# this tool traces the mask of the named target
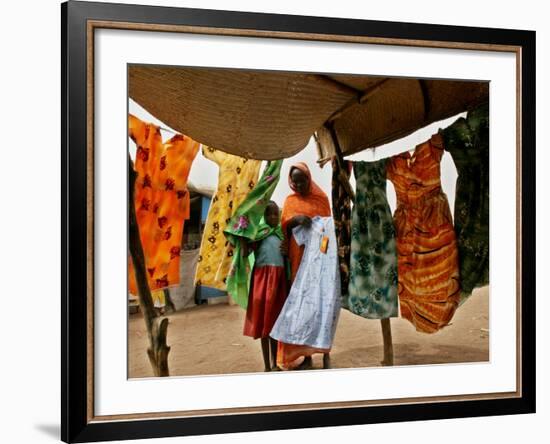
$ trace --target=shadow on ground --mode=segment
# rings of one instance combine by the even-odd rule
[[[224,374],[262,372],[263,366],[260,342],[242,335],[245,313],[239,306],[219,304],[200,306],[178,312],[169,316],[168,343],[171,347],[169,358],[169,367],[171,376]],[[474,362],[487,362],[489,358],[489,291],[487,287],[476,291],[457,311],[451,324],[435,334],[417,333],[411,323],[401,318],[391,318],[394,353],[394,365],[421,365]],[[342,309],[331,354],[331,368],[353,368],[380,367],[383,356],[383,347],[380,321],[364,319]],[[129,319],[129,358],[128,365],[130,378],[149,377],[153,376],[146,352],[147,336],[143,319],[139,315]],[[314,356],[313,365],[315,369],[322,368],[322,355]]]

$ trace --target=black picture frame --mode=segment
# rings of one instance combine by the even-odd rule
[[[70,1],[61,5],[62,103],[62,215],[62,314],[61,437],[64,442],[83,442],[300,428],[499,415],[535,413],[535,152],[535,31],[528,31],[344,19],[130,5]],[[87,44],[89,20],[96,20],[233,29],[415,40],[510,45],[520,47],[521,112],[521,135],[519,141],[520,158],[521,260],[521,329],[518,333],[521,339],[521,395],[509,398],[456,401],[294,411],[131,420],[96,421],[90,415],[88,342],[93,331],[88,326],[92,320],[87,299],[89,280],[88,186],[87,123],[89,116],[87,90]]]

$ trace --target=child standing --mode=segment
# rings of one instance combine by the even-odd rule
[[[283,235],[280,223],[279,208],[275,202],[270,201],[266,207],[263,220],[260,224],[255,242],[248,244],[244,238],[241,251],[244,257],[248,256],[250,250],[249,245],[255,252],[255,261],[251,281],[246,315],[243,334],[256,339],[260,337],[265,371],[278,370],[276,363],[277,341],[269,337],[272,328],[285,302],[287,294],[287,281],[284,260],[281,251],[281,246]],[[269,355],[271,350],[271,362]]]
[[[283,160],[268,162],[261,178],[237,209],[228,223],[224,233],[227,239],[235,248],[229,274],[226,280],[228,293],[239,306],[246,310],[245,324],[243,333],[256,339],[261,338],[265,370],[270,371],[275,364],[271,365],[269,357],[270,331],[286,299],[287,289],[285,269],[280,247],[283,235],[279,219],[279,207],[270,199],[277,185]],[[272,352],[274,356],[276,343],[272,342]],[[251,249],[255,249],[255,254],[248,254]]]

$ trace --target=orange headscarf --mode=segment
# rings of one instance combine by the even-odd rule
[[[327,196],[317,184],[312,180],[310,171],[305,163],[300,162],[291,166],[289,173],[289,184],[294,193],[288,196],[285,200],[283,207],[281,219],[282,226],[285,238],[288,236],[287,228],[290,221],[294,216],[301,215],[312,217],[317,216],[326,217],[331,216],[330,204]],[[290,344],[279,342],[277,353],[277,365],[282,368],[289,369],[297,367],[300,363],[301,356],[310,356],[315,353],[328,353],[330,350],[320,349],[304,345]],[[304,250],[304,246],[299,246],[292,236],[288,241],[288,255],[291,271],[291,282],[293,282],[301,262]],[[298,193],[294,184],[291,178],[291,172],[296,168],[303,172],[308,177],[309,188],[305,195]]]
[[[286,198],[283,207],[281,219],[282,228],[286,238],[288,234],[287,227],[290,220],[297,215],[302,215],[311,217],[318,216],[326,217],[331,215],[330,204],[327,196],[317,184],[312,180],[310,171],[307,165],[302,161],[291,166],[289,173],[289,186],[295,192]],[[298,269],[303,255],[304,247],[298,246],[293,238],[289,239],[288,253],[291,270],[291,281],[293,281]],[[309,188],[305,196],[297,192],[291,178],[291,172],[296,168],[303,172],[308,178]]]

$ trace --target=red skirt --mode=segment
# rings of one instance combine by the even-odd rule
[[[288,293],[286,276],[284,267],[272,266],[267,265],[255,268],[253,273],[243,333],[244,335],[252,337],[255,339],[268,337],[276,320],[285,302]]]

